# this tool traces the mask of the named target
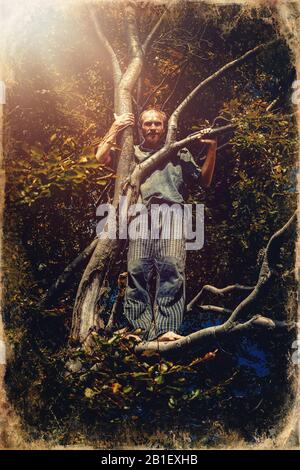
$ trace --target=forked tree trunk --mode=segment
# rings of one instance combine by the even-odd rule
[[[116,256],[118,249],[118,240],[108,239],[99,239],[91,258],[85,270],[79,285],[74,305],[71,335],[71,340],[83,342],[93,328],[99,326],[98,310],[102,292],[102,287],[111,262]],[[124,7],[124,14],[126,23],[128,39],[127,39],[130,50],[130,62],[128,68],[122,76],[117,59],[105,38],[100,38],[106,42],[105,45],[111,56],[114,79],[115,92],[114,107],[116,114],[128,113],[132,111],[132,90],[140,74],[142,66],[142,49],[137,35],[136,12],[136,5],[132,2],[128,2]],[[133,135],[132,128],[128,128],[123,131],[121,142],[121,151],[117,167],[115,188],[113,201],[113,205],[116,209],[119,201],[119,197],[122,193],[124,185],[132,167],[133,159]]]

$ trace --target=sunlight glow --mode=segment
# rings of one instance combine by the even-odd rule
[[[0,0],[0,20],[1,42],[5,47],[9,53],[18,49],[23,46],[22,41],[23,31],[30,32],[34,34],[41,33],[45,33],[53,20],[54,13],[57,15],[64,12],[72,7],[73,12],[75,5],[82,5],[88,0],[4,0]]]

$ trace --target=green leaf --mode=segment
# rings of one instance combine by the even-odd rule
[[[173,398],[175,397],[170,397],[170,399],[168,401],[168,406],[172,409],[174,409],[175,408],[177,403],[175,399]]]
[[[157,376],[154,380],[155,383],[159,384],[159,385],[164,383],[165,380],[163,375],[158,375],[160,376]]]
[[[86,388],[84,392],[85,397],[88,398],[92,398],[95,394],[95,392],[90,388]]]
[[[165,363],[161,363],[159,369],[160,373],[164,373],[168,371],[168,365]]]

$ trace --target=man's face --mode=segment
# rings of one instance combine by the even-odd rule
[[[154,110],[149,110],[143,114],[143,117],[141,125],[143,136],[145,140],[146,145],[151,148],[155,148],[161,139],[165,132],[165,128],[163,119],[160,113]]]

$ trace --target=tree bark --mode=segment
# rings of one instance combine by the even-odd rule
[[[71,341],[84,341],[87,336],[89,331],[97,326],[99,321],[98,315],[99,305],[101,298],[101,289],[110,265],[116,255],[118,247],[118,240],[104,239],[99,239],[90,261],[85,270],[78,289],[74,305],[71,334]],[[124,5],[124,14],[130,49],[130,62],[125,72],[119,81],[119,67],[116,55],[104,35],[100,32],[100,37],[110,55],[112,66],[114,72],[115,94],[115,100],[114,107],[117,114],[132,112],[132,101],[131,96],[133,88],[139,76],[142,65],[142,51],[137,31],[136,16],[136,6],[133,2],[129,2]],[[117,208],[119,201],[119,197],[122,192],[125,180],[130,172],[133,162],[133,134],[131,128],[127,128],[123,132],[121,140],[121,152],[120,157],[117,163],[117,171],[114,196],[113,201],[113,206]]]

